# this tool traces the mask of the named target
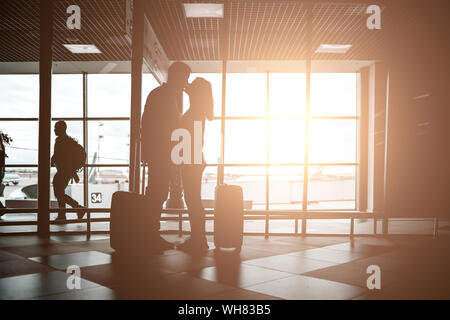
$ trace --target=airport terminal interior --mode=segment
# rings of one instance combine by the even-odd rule
[[[0,11],[0,133],[6,156],[3,179],[0,185],[0,300],[33,299],[68,300],[72,299],[295,300],[450,299],[450,153],[448,143],[450,137],[449,36],[449,1],[281,0],[110,0],[106,1],[82,0],[18,0],[1,2]],[[191,67],[190,83],[200,76],[211,83],[214,102],[214,119],[205,123],[203,153],[207,164],[202,177],[201,199],[205,210],[208,251],[200,257],[175,248],[159,252],[138,249],[123,253],[111,247],[110,232],[112,197],[118,190],[144,194],[149,171],[142,161],[140,125],[148,94],[167,81],[169,67],[178,60]],[[58,121],[66,121],[68,134],[84,148],[87,160],[78,173],[80,182],[71,181],[64,192],[86,208],[66,210],[66,221],[57,221],[58,204],[51,184],[57,170],[50,163],[56,137],[53,128]],[[242,248],[216,248],[215,236],[216,188],[224,184],[239,186],[243,189]],[[160,234],[167,241],[179,246],[190,236],[191,229],[181,181],[174,179],[161,213]],[[181,113],[189,109],[189,96],[185,93],[177,100]],[[79,273],[80,289],[69,285],[71,275]]]

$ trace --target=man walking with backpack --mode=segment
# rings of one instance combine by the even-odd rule
[[[5,174],[5,162],[7,155],[6,156],[5,144],[9,144],[12,140],[8,135],[4,133],[0,130],[0,197],[2,197],[5,186],[3,185],[3,181]],[[0,208],[4,208],[4,204],[0,201]],[[0,219],[3,215],[4,214],[0,214]]]
[[[57,172],[53,179],[53,189],[60,209],[65,209],[66,205],[67,204],[74,208],[83,208],[78,202],[66,194],[65,195],[65,190],[72,178],[78,183],[80,181],[76,171],[83,166],[86,159],[86,153],[83,148],[72,138],[66,134],[67,124],[63,121],[58,121],[55,125],[54,131],[57,136],[54,147],[54,153],[51,159],[51,164],[56,166]],[[66,220],[65,214],[65,210],[61,210],[58,215],[55,221],[61,222]],[[83,212],[77,212],[78,219],[82,219],[85,213]]]

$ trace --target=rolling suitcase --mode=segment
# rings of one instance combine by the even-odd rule
[[[243,240],[243,192],[240,186],[222,184],[216,187],[215,196],[215,209],[214,232],[214,241],[216,249],[225,248],[235,248],[237,252],[240,252]]]
[[[138,252],[146,249],[151,244],[152,236],[159,236],[159,223],[160,217],[156,215],[152,216],[148,209],[148,197],[141,194],[122,191],[117,191],[112,195],[110,225],[110,246],[117,251]],[[144,168],[143,183],[145,185],[145,170]]]

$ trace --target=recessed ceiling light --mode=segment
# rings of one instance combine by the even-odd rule
[[[224,18],[224,4],[208,3],[184,3],[185,15],[188,18]]]
[[[63,44],[63,46],[67,48],[70,51],[75,54],[98,54],[102,53],[95,45],[87,44]]]
[[[351,44],[321,44],[317,49],[315,52],[318,53],[339,53],[343,54],[347,52],[352,46]]]

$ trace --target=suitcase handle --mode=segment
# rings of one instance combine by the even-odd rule
[[[141,189],[142,187],[141,194],[145,195],[143,194],[145,194],[146,181],[146,168],[147,164],[144,162],[142,162],[143,166],[142,171],[142,184]]]

